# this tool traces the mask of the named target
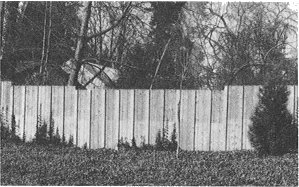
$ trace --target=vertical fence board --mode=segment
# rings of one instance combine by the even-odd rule
[[[39,91],[38,89],[39,94],[38,103],[38,110],[39,114],[38,114],[40,119],[39,119],[42,124],[41,125],[47,124],[47,129],[49,129],[50,125],[50,121],[51,121],[50,117],[51,109],[51,87],[49,86],[39,86]]]
[[[65,112],[64,121],[64,135],[67,142],[68,142],[72,141],[75,146],[77,143],[77,99],[77,91],[74,86],[66,86],[65,89],[65,104],[64,108]]]
[[[119,90],[115,90],[109,89],[110,90],[106,90],[106,126],[105,137],[106,135],[105,144],[106,144],[105,147],[114,149],[117,148],[118,139],[119,127]]]
[[[226,120],[227,100],[227,87],[225,87],[225,89],[221,91],[219,90],[214,90],[212,94],[212,109],[211,130],[211,150],[214,151],[214,150],[221,151],[225,150],[226,132]]]
[[[14,107],[13,112],[15,117],[16,131],[16,135],[23,139],[24,129],[25,111],[25,87],[23,86],[14,86]]]
[[[299,113],[296,114],[296,113],[298,110],[298,86],[296,86],[298,85],[294,86],[295,94],[294,92],[295,98],[295,99],[294,103],[295,101],[294,105],[295,105],[294,109],[295,115],[299,115],[297,114]]]
[[[104,145],[105,137],[105,90],[103,89],[95,89],[93,90],[92,90],[91,117],[91,148],[93,149],[102,148],[106,145]]]
[[[180,147],[185,150],[193,150],[194,148],[194,131],[195,109],[195,90],[182,90],[181,117],[181,124]]]
[[[134,131],[134,135],[136,142],[137,146],[139,146],[143,143],[147,144],[148,142],[148,133],[149,127],[148,129],[149,117],[149,90],[135,90],[135,116]]]
[[[64,87],[62,86],[52,86],[52,105],[51,103],[52,109],[51,107],[52,115],[52,119],[51,119],[54,124],[50,124],[53,125],[54,135],[57,135],[58,132],[59,137],[62,138],[63,136],[63,126],[64,120],[63,122],[64,114]]]
[[[36,86],[26,86],[26,107],[25,112],[26,110],[25,119],[25,141],[32,141],[35,135],[36,131],[38,108],[37,109],[38,100],[37,95],[38,97],[38,87]]]
[[[209,151],[210,137],[210,120],[211,114],[210,116],[211,110],[211,91],[209,90],[199,90],[197,91],[196,104],[196,116],[195,137],[195,150],[208,151]]]
[[[242,119],[243,99],[243,87],[241,86],[231,86],[229,87],[228,100],[228,113],[227,134],[227,150],[240,150],[242,145]]]
[[[78,137],[77,142],[78,140],[77,146],[81,147],[85,147],[90,148],[90,104],[91,94],[90,90],[78,90],[78,109],[77,107],[78,113],[78,125],[77,129]]]
[[[133,137],[134,109],[134,90],[120,90],[120,134],[120,139],[123,139],[124,142],[127,142],[131,145]]]
[[[11,123],[12,111],[12,107],[13,97],[12,99],[13,93],[13,88],[11,82],[7,81],[4,81],[0,84],[2,84],[1,99],[1,114],[4,119],[5,117],[4,121],[5,119],[8,123],[4,125],[8,125],[9,128],[11,128]]]
[[[149,144],[153,144],[154,146],[157,135],[157,134],[160,130],[162,134],[163,125],[164,105],[164,90],[151,90],[150,97],[150,126],[149,133],[150,135],[149,139]],[[167,126],[168,131],[168,135],[171,135],[172,131],[170,130],[174,127],[169,127]],[[168,125],[167,123],[164,124]]]
[[[249,140],[248,135],[249,126],[251,125],[251,121],[250,118],[253,114],[256,106],[258,104],[258,100],[259,86],[244,86],[244,107],[243,112],[244,110],[243,119],[243,145],[242,149],[252,149],[252,147]]]
[[[176,140],[178,140],[178,112],[179,94],[179,90],[165,90],[165,94],[164,119],[164,126],[168,126],[171,129],[176,128]],[[171,131],[172,133],[172,130]]]
[[[292,115],[294,112],[294,108],[295,102],[294,104],[295,93],[294,86],[289,86],[291,85],[287,86],[287,88],[289,92],[287,107],[287,108]]]

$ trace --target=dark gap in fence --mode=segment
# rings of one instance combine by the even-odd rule
[[[67,140],[66,141],[65,130],[65,107],[66,109],[65,104],[65,96],[66,98],[65,93],[65,86],[63,86],[63,120],[62,135],[62,139],[64,144]]]
[[[198,91],[194,90],[195,99],[194,110],[194,120],[193,118],[194,122],[193,126],[194,124],[193,129],[194,129],[193,132],[193,150],[195,150],[195,144],[196,130],[196,118],[197,114],[196,116],[197,112],[196,108],[197,102],[197,92]]]

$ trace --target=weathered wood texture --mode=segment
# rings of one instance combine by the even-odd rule
[[[91,109],[91,148],[93,149],[102,148],[106,145],[104,145],[105,137],[105,90],[99,89],[94,89],[96,90],[92,90]]]
[[[197,94],[196,99],[196,111],[195,116],[196,114],[195,137],[195,150],[198,150],[209,151],[210,139],[210,133],[211,127],[210,129],[211,115],[211,91],[209,90],[198,90],[196,94]]]
[[[1,102],[0,100],[1,108],[1,116],[5,119],[2,119],[8,122],[3,125],[8,125],[9,128],[12,128],[9,125],[11,121],[12,113],[12,106],[13,102],[12,98],[13,94],[13,87],[11,86],[11,82],[6,81],[2,81],[4,82],[1,82],[1,87],[3,91],[1,91]]]
[[[163,125],[168,127],[170,132],[174,132],[173,131],[175,127],[176,133],[177,140],[179,138],[178,133],[178,126],[179,122],[178,113],[178,107],[179,101],[180,95],[179,97],[180,91],[178,90],[165,90],[165,97],[164,116],[164,120]]]
[[[243,118],[243,91],[243,87],[241,86],[239,87],[231,86],[229,87],[228,88],[228,106],[227,127],[227,140],[226,149],[229,150],[240,150],[242,145],[242,138]]]
[[[134,114],[134,90],[120,90],[120,125],[120,138],[123,142],[124,143],[128,142],[131,146],[132,142],[133,136]]]
[[[66,142],[70,143],[71,141],[75,146],[77,143],[77,102],[78,98],[76,89],[74,88],[76,87],[66,86],[65,89],[65,95],[64,114],[64,134]]]
[[[162,133],[163,132],[164,104],[164,90],[152,90],[150,93],[150,117],[149,142],[151,144],[155,144],[158,132]],[[172,127],[169,127],[167,126],[168,133],[172,133],[171,132]],[[167,123],[164,125],[168,125]]]
[[[194,123],[195,115],[195,91],[193,90],[182,90],[181,101],[181,121],[180,126],[181,124],[180,131],[180,147],[185,150],[193,150],[194,148],[194,127],[195,121]]]
[[[22,140],[23,138],[24,133],[25,115],[25,87],[23,86],[15,86],[14,88],[13,101],[14,99],[13,108],[13,114],[15,118],[16,129],[16,133]]]
[[[154,144],[159,131],[167,130],[169,140],[172,133],[176,127],[176,136],[181,148],[185,150],[217,151],[226,150],[252,149],[248,136],[249,127],[251,123],[250,119],[258,102],[259,86],[233,86],[227,87],[223,90],[182,90],[181,97],[180,114],[178,109],[180,97],[180,90],[106,90],[102,89],[86,90],[77,90],[73,87],[43,86],[12,86],[10,82],[1,82],[2,86],[1,95],[1,120],[5,120],[10,127],[12,122],[16,124],[16,134],[27,141],[32,141],[35,135],[37,126],[43,124],[54,124],[54,134],[58,130],[59,136],[65,138],[66,142],[72,141],[75,145],[94,149],[101,148],[109,148],[116,149],[120,139],[131,144],[134,136],[138,146],[149,143]],[[287,107],[291,113],[295,112],[298,106],[298,86],[287,86],[290,93]],[[180,119],[180,138],[178,134],[178,123]]]
[[[49,86],[40,86],[38,89],[38,118],[40,119],[38,119],[41,124],[39,125],[46,125],[49,131],[51,119],[51,100],[53,100],[48,98],[51,98],[51,87]],[[64,107],[60,105],[59,105],[57,106]],[[60,109],[61,111],[61,108]]]
[[[64,110],[64,87],[56,86],[52,86],[52,96],[51,111],[52,115],[51,116],[52,120],[51,125],[53,126],[54,134],[55,135],[59,135],[60,138],[64,137],[63,136]]]
[[[117,148],[118,137],[119,131],[119,90],[114,90],[108,89],[110,90],[106,90],[106,112],[105,116],[106,120],[105,135],[105,147],[108,148],[114,149]]]
[[[25,141],[32,141],[34,138],[36,131],[37,124],[38,118],[38,87],[36,86],[26,86],[26,91],[25,114]]]
[[[135,115],[134,124],[134,137],[136,141],[136,145],[139,146],[143,144],[147,144],[148,143],[149,121],[149,91],[147,90],[135,90],[135,106],[134,117]]]
[[[82,147],[90,148],[90,101],[91,97],[90,90],[79,90],[78,93],[78,106],[77,104],[78,110],[78,119],[77,130],[78,128],[77,135],[78,135],[77,140],[77,146]]]
[[[210,148],[212,151],[221,150],[225,150],[226,140],[226,136],[227,126],[226,122],[227,112],[227,86],[225,89],[221,91],[217,90],[218,91],[212,91],[212,109],[211,130],[211,141]]]

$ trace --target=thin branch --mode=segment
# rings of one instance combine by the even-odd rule
[[[96,33],[92,35],[86,37],[86,41],[88,41],[93,38],[96,37],[103,35],[110,31],[119,25],[123,20],[124,19],[128,16],[127,15],[129,12],[132,2],[129,2],[129,3],[126,8],[123,14],[119,20],[118,18],[118,21],[114,24],[108,28],[98,33]]]
[[[155,79],[157,74],[163,58],[170,42],[171,40],[171,38],[170,38],[165,46],[164,50],[162,54],[157,67],[153,78],[150,86],[150,90],[151,90]]]

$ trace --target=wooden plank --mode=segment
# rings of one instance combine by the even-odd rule
[[[165,90],[165,94],[164,119],[164,126],[168,126],[168,127],[170,130],[170,132],[173,132],[174,127],[176,130],[176,141],[178,141],[178,118],[178,107],[180,90]]]
[[[131,145],[133,137],[134,116],[134,90],[120,90],[120,139],[123,139],[124,142],[128,142]]]
[[[149,133],[150,135],[149,140],[149,144],[150,144],[154,145],[156,140],[157,134],[160,130],[162,133],[163,128],[164,108],[164,90],[151,90],[150,97],[150,126]],[[167,125],[169,124],[165,123],[165,126],[166,124],[168,130],[168,134],[171,135],[172,131],[171,132],[172,127],[168,127]]]
[[[227,88],[226,86],[224,90],[216,90],[212,91],[212,109],[211,130],[211,143],[210,147],[212,151],[224,151],[225,149],[226,132],[226,128],[227,98]]]
[[[294,86],[292,86],[288,85],[287,88],[289,92],[288,100],[287,104],[287,108],[291,114],[294,114],[294,109],[295,101],[294,103],[295,97],[295,93]]]
[[[251,125],[251,121],[250,118],[253,114],[258,103],[259,86],[244,86],[244,97],[243,122],[243,136],[242,149],[252,149],[252,147],[249,140],[248,135],[249,126]]]
[[[230,86],[229,88],[228,101],[228,111],[227,132],[227,150],[241,150],[242,138],[242,124],[243,96],[243,86]]]
[[[54,135],[57,135],[57,131],[59,135],[62,141],[63,134],[64,112],[64,87],[60,86],[52,86],[52,103],[51,105],[52,119],[51,125],[53,125]]]
[[[194,150],[194,134],[195,128],[194,130],[195,118],[195,90],[182,90],[182,94],[181,113],[181,126],[180,147],[184,150]]]
[[[23,139],[24,131],[25,113],[25,86],[14,86],[14,105],[13,112],[15,117],[16,129],[16,135]]]
[[[196,104],[196,116],[195,137],[195,150],[204,151],[209,151],[210,137],[210,128],[211,108],[211,91],[209,90],[199,90],[197,91]]]
[[[42,125],[46,124],[47,125],[47,129],[49,130],[51,119],[51,87],[49,86],[39,86],[38,103],[38,114],[40,119],[39,119]]]
[[[106,118],[105,137],[105,147],[108,148],[115,149],[117,148],[119,129],[119,90],[115,90],[109,89],[110,90],[106,90]]]
[[[91,148],[94,149],[100,148],[104,148],[105,134],[105,90],[103,89],[96,89],[92,90],[91,117]]]
[[[148,140],[149,124],[149,90],[135,90],[135,107],[134,132],[134,136],[136,141],[136,145],[139,146],[140,146],[143,144],[148,144]]]
[[[13,88],[11,82],[7,81],[3,81],[2,83],[1,81],[2,86],[1,97],[1,114],[4,119],[7,123],[4,124],[11,128],[12,111],[13,93]]]
[[[77,140],[78,141],[77,144],[78,147],[83,147],[90,148],[90,116],[91,118],[90,111],[90,106],[91,94],[90,90],[78,90],[78,109],[77,107],[78,113],[78,123],[77,130],[78,128],[77,135],[78,135]]]
[[[65,104],[64,108],[65,112],[64,121],[64,133],[66,141],[68,142],[72,141],[75,146],[77,143],[77,98],[77,91],[74,86],[66,86],[65,89]]]
[[[32,141],[35,135],[36,131],[38,108],[37,109],[38,103],[38,86],[26,86],[26,96],[25,117],[25,141]]]
[[[296,86],[298,85],[294,86],[295,94],[294,92],[295,97],[294,106],[295,104],[294,109],[295,115],[299,115],[297,114],[299,113],[296,114],[296,109],[298,111],[298,86]]]

